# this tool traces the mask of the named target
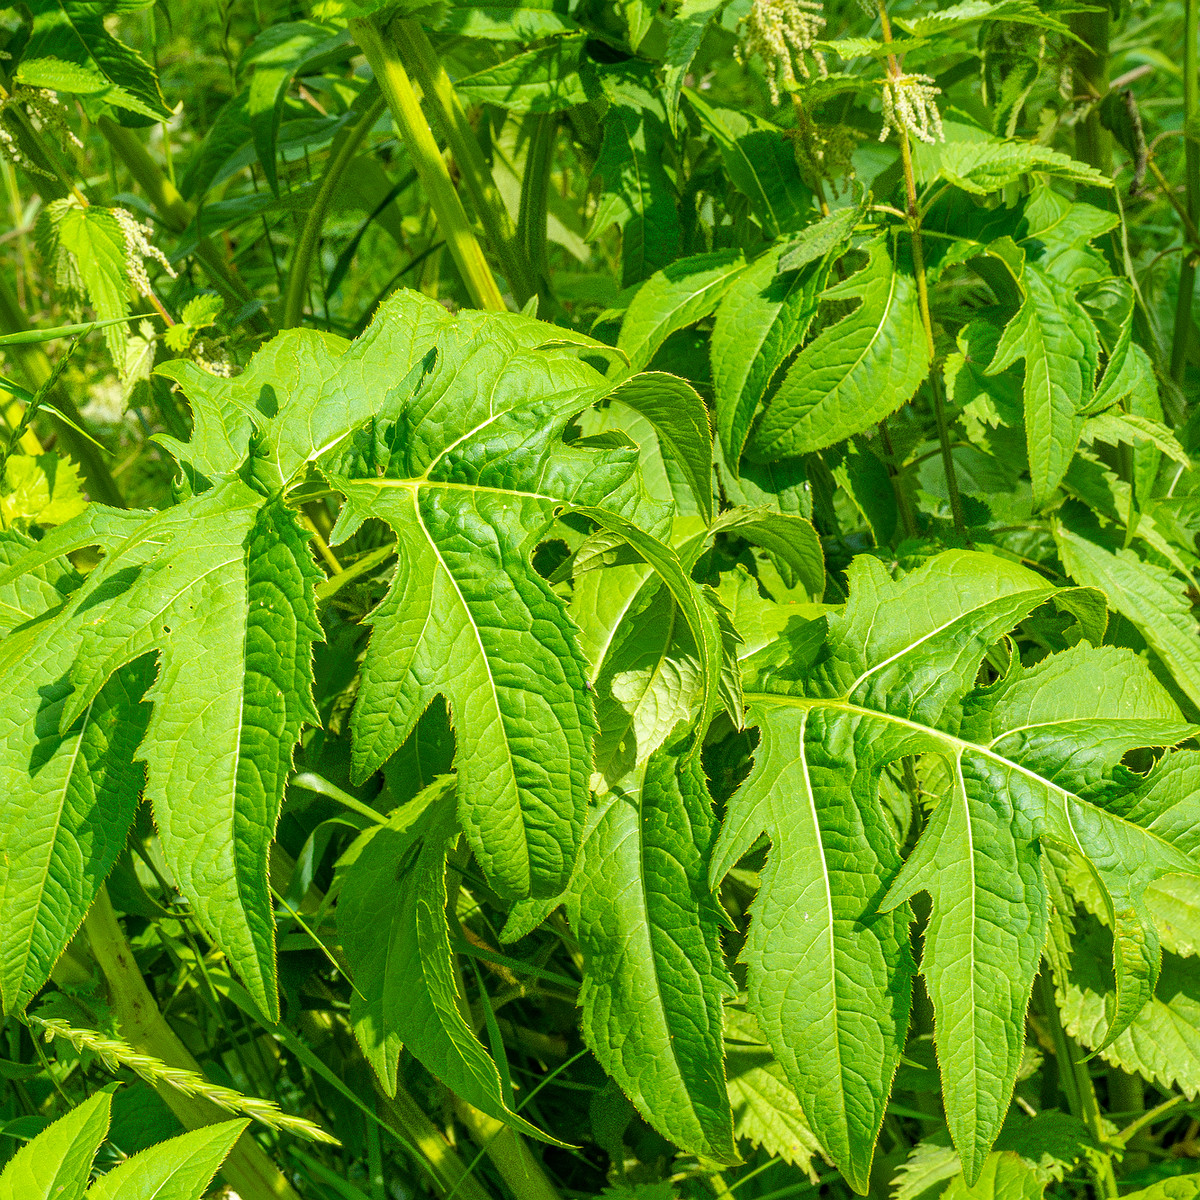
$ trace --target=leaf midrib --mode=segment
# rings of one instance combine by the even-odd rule
[[[849,715],[876,719],[937,739],[947,746],[959,762],[963,753],[975,753],[990,760],[1005,769],[1014,771],[1063,798],[1063,814],[1067,826],[1071,831],[1077,850],[1087,858],[1087,853],[1078,839],[1067,801],[1072,800],[1149,837],[1169,850],[1174,850],[1173,845],[1152,829],[1132,822],[1112,811],[1093,805],[1076,794],[1019,763],[996,752],[988,746],[962,739],[945,731],[879,710],[852,704],[845,698],[820,698],[789,696],[765,692],[746,692],[743,697],[748,708],[755,703],[767,705],[771,704],[808,710],[817,708],[832,709]]]

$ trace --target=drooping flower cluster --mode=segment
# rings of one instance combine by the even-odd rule
[[[758,56],[766,67],[766,76],[773,103],[779,104],[780,80],[786,88],[796,83],[795,70],[797,63],[803,78],[810,78],[810,71],[805,55],[810,53],[822,77],[827,73],[823,56],[813,48],[825,25],[821,2],[817,0],[755,0],[745,21],[740,42],[734,52],[739,64],[750,56]]]
[[[52,90],[15,84],[12,91],[7,94],[0,88],[0,152],[12,163],[28,173],[50,178],[50,174],[29,158],[4,120],[6,114],[22,108],[41,131],[56,139],[82,149],[82,144],[70,127],[66,117],[66,109]]]
[[[889,75],[885,80],[882,95],[882,110],[883,124],[879,141],[885,141],[892,129],[903,135],[906,131],[928,145],[944,139],[942,121],[935,100],[942,90],[934,85],[931,76],[920,74]]]
[[[900,134],[911,133],[913,137],[929,145],[946,140],[946,135],[942,131],[942,114],[938,112],[934,97],[942,95],[942,89],[934,87],[934,76],[888,76],[883,83],[883,127],[880,131],[880,142],[887,142],[889,132],[893,130]]]
[[[120,227],[125,240],[126,251],[125,266],[130,283],[143,296],[150,296],[153,291],[145,268],[145,260],[151,258],[160,264],[171,278],[176,278],[176,272],[163,252],[149,240],[153,235],[153,229],[148,225],[138,222],[134,216],[125,209],[117,207],[109,210]]]

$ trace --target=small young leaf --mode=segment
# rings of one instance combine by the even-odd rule
[[[53,1123],[14,1155],[0,1174],[0,1200],[82,1200],[95,1155],[108,1129],[112,1096],[100,1091]]]
[[[85,1200],[199,1200],[218,1169],[249,1122],[245,1120],[233,1120],[206,1126],[159,1143],[125,1160],[95,1182],[88,1190]]]

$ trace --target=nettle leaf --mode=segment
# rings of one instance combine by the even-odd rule
[[[894,22],[913,36],[921,37],[935,35],[982,21],[998,20],[1031,25],[1070,36],[1069,27],[1041,7],[1033,0],[962,0],[942,10],[923,14],[917,18],[897,17]]]
[[[738,1140],[745,1140],[805,1172],[811,1181],[816,1182],[813,1158],[821,1155],[821,1150],[806,1122],[798,1101],[774,1056],[764,1042],[754,1018],[743,1010],[727,1006],[725,1012],[728,1089],[735,1122],[735,1134]]]
[[[54,1122],[16,1152],[0,1174],[0,1200],[81,1200],[96,1153],[108,1130],[112,1098],[110,1094],[101,1091]]]
[[[554,39],[548,44],[525,52],[503,62],[456,81],[455,90],[469,100],[496,105],[518,114],[559,112],[590,101],[599,95],[599,87],[594,68],[586,55],[586,38],[580,33]]]
[[[499,1070],[474,1033],[463,1011],[466,1001],[459,991],[446,911],[448,896],[448,858],[460,836],[455,814],[453,777],[439,780],[394,814],[387,825],[365,834],[343,860],[344,880],[338,906],[338,927],[357,988],[351,1002],[351,1020],[364,1053],[391,1096],[396,1092],[399,1055],[402,1045],[462,1100],[526,1133],[541,1138],[546,1136],[512,1111]]]
[[[722,996],[734,990],[719,947],[719,906],[706,888],[706,853],[714,831],[711,804],[697,752],[678,747],[656,751],[639,775],[604,799],[585,842],[567,906],[584,958],[582,1034],[600,1062],[633,1101],[648,1122],[681,1148],[725,1163],[737,1161],[731,1113],[724,1080],[722,1038]]]
[[[763,735],[751,775],[732,799],[713,859],[711,878],[717,882],[765,831],[772,842],[742,959],[747,965],[750,1006],[796,1090],[815,1135],[856,1188],[863,1186],[907,1025],[911,974],[907,898],[922,889],[934,898],[921,966],[934,1005],[937,1043],[950,1128],[969,1184],[978,1179],[1011,1100],[1024,1042],[1024,1016],[1047,928],[1048,903],[1041,861],[1044,843],[1064,844],[1085,858],[1102,886],[1117,934],[1118,1001],[1110,1015],[1109,1039],[1128,1026],[1154,986],[1159,948],[1143,894],[1148,883],[1167,873],[1200,874],[1177,830],[1140,824],[1111,808],[1109,791],[1122,755],[1134,747],[1173,745],[1193,731],[1140,659],[1126,651],[1078,645],[1027,669],[1017,663],[991,687],[976,688],[977,670],[989,645],[1047,601],[1076,616],[1084,635],[1097,642],[1104,626],[1096,592],[1049,587],[1038,575],[994,557],[951,550],[897,581],[874,558],[858,557],[849,570],[850,598],[842,615],[829,615],[826,642],[793,636],[796,655],[759,657],[745,700]],[[883,766],[922,751],[941,756],[950,767],[950,786],[904,864],[878,795]]]
[[[126,1159],[93,1183],[86,1193],[86,1200],[117,1200],[130,1197],[149,1200],[199,1200],[210,1184],[216,1172],[248,1124],[247,1120],[234,1120],[204,1126],[152,1146]]]
[[[613,224],[622,230],[622,287],[637,283],[676,260],[682,240],[682,227],[677,206],[675,187],[663,164],[667,133],[666,119],[659,99],[635,76],[632,80],[606,75],[604,84],[611,103],[604,122],[604,138],[595,169],[604,186],[586,238],[591,242]]]
[[[277,141],[286,96],[294,78],[348,44],[348,36],[344,29],[314,21],[294,21],[269,25],[246,49],[239,63],[240,71],[253,66],[247,100],[247,113],[259,162],[272,192],[278,195],[277,160]]]
[[[781,128],[753,114],[712,106],[689,87],[685,92],[692,110],[717,145],[731,182],[746,196],[766,235],[771,239],[802,225],[811,205],[811,195],[800,178],[792,146]]]
[[[641,370],[649,364],[655,353],[673,332],[696,323],[715,311],[745,268],[745,262],[740,252],[726,249],[678,260],[654,275],[639,288],[626,312],[616,346],[629,357],[631,371]]]
[[[1200,707],[1200,643],[1197,639],[1197,624],[1185,584],[1165,568],[1143,560],[1131,549],[1108,549],[1057,522],[1053,526],[1056,543],[1067,573],[1078,583],[1101,590],[1107,597],[1110,607],[1134,625],[1192,703]]]
[[[1099,358],[1099,340],[1095,326],[1075,298],[1074,289],[1042,265],[1026,261],[1019,281],[1023,294],[1022,306],[1005,328],[987,374],[998,374],[1021,358],[1025,358],[1024,407],[1027,443],[1035,509],[1050,503],[1075,454],[1083,426],[1083,412],[1092,401]]]
[[[1110,1064],[1158,1082],[1164,1089],[1179,1088],[1191,1099],[1200,1093],[1200,961],[1193,957],[1182,958],[1166,953],[1154,998],[1116,1039],[1105,1043],[1110,1014],[1115,1004],[1112,973],[1104,968],[1112,952],[1112,934],[1093,917],[1084,917],[1078,924],[1068,971],[1056,974],[1056,993],[1062,1021],[1068,1032]]]
[[[817,312],[833,260],[846,243],[841,238],[826,252],[791,269],[783,264],[793,250],[788,244],[774,247],[758,259],[736,279],[717,311],[711,342],[711,357],[717,428],[725,461],[735,473],[755,412],[785,360],[801,344]]]
[[[671,21],[664,63],[665,108],[672,133],[678,134],[678,110],[684,82],[711,23],[724,6],[726,0],[683,0]]]
[[[1092,167],[1050,148],[1029,141],[951,141],[935,148],[939,177],[973,195],[987,195],[1028,176],[1032,172],[1044,172],[1072,182],[1101,187],[1112,187],[1111,180]]]
[[[34,27],[14,76],[18,83],[102,99],[113,106],[126,124],[144,125],[170,118],[172,114],[163,97],[155,71],[138,53],[117,39],[106,27],[105,19],[115,6],[102,0],[29,0]]]
[[[890,236],[882,235],[866,245],[867,265],[849,278],[823,291],[822,300],[860,300],[854,311],[823,330],[797,355],[749,436],[745,453],[754,462],[799,455],[828,446],[869,428],[909,400],[926,375],[929,365],[928,347],[920,316],[915,278],[906,260],[896,261]]]

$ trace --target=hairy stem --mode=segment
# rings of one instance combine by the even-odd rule
[[[113,507],[125,507],[122,495],[100,448],[87,437],[74,430],[68,422],[83,428],[85,424],[68,392],[60,381],[51,391],[49,401],[67,420],[58,424],[58,436],[82,471],[90,498]],[[39,344],[23,344],[5,348],[16,362],[33,392],[49,379],[53,369],[48,357]],[[0,276],[0,334],[26,332],[31,326],[10,290],[6,279]]]
[[[367,59],[380,85],[446,242],[474,304],[482,310],[505,311],[506,307],[494,277],[481,249],[422,110],[405,66],[394,50],[386,43],[372,19],[355,18],[350,23],[350,32]]]
[[[1196,126],[1200,118],[1200,0],[1186,0],[1184,59],[1184,105],[1186,210],[1193,230],[1200,225],[1200,143],[1197,139]],[[1172,379],[1182,384],[1193,324],[1192,310],[1196,277],[1197,253],[1194,249],[1186,253],[1181,267],[1173,333],[1170,368]]]
[[[329,207],[347,169],[367,135],[386,107],[387,100],[380,94],[347,131],[329,160],[312,204],[309,209],[292,257],[286,284],[281,328],[292,328],[301,324],[311,264]]]
[[[1075,14],[1071,19],[1072,30],[1085,45],[1076,44],[1073,67],[1076,94],[1094,101],[1084,118],[1076,124],[1076,157],[1111,178],[1113,170],[1113,150],[1112,135],[1101,124],[1098,102],[1109,92],[1109,52],[1110,18],[1108,5],[1096,5],[1092,11]],[[1113,205],[1107,198],[1107,190],[1091,189],[1087,199],[1109,209]]]
[[[466,1126],[472,1137],[490,1159],[503,1180],[520,1200],[561,1200],[560,1195],[520,1134],[501,1122],[482,1112],[456,1096],[454,1100],[455,1113]],[[455,1198],[463,1194],[460,1186]]]
[[[497,259],[519,304],[523,305],[537,289],[536,263],[527,256],[469,121],[447,73],[419,22],[411,18],[396,18],[388,28],[400,58],[416,82],[442,130],[475,214],[482,224],[490,247]]]
[[[441,1195],[446,1196],[452,1193],[457,1200],[492,1200],[489,1192],[478,1180],[423,1110],[402,1085],[398,1085],[395,1096],[390,1098],[380,1094],[379,1105],[386,1117],[409,1137],[423,1156],[428,1170]]]
[[[199,1072],[201,1068],[163,1016],[148,989],[116,915],[105,887],[101,889],[83,925],[92,953],[108,985],[109,1000],[125,1041],[171,1066]],[[242,1134],[220,1172],[244,1200],[301,1200],[295,1190],[249,1133]],[[156,1089],[186,1129],[194,1129],[228,1119],[228,1114],[207,1099],[188,1096],[164,1084]]]
[[[518,220],[518,235],[525,257],[530,262],[540,294],[548,281],[547,246],[547,209],[553,153],[558,127],[557,114],[532,114],[526,119],[529,141],[522,179]]]
[[[919,307],[926,339],[930,365],[928,380],[932,397],[952,516],[956,532],[969,545],[961,497],[955,470],[941,381],[935,365],[936,347],[928,293],[920,215],[917,202],[915,178],[908,132],[902,128],[898,132],[902,168],[906,192],[907,224],[910,233]],[[892,36],[885,0],[879,0],[878,6],[884,43],[891,44]],[[890,76],[897,78],[903,74],[897,55],[892,54],[887,57]]]

